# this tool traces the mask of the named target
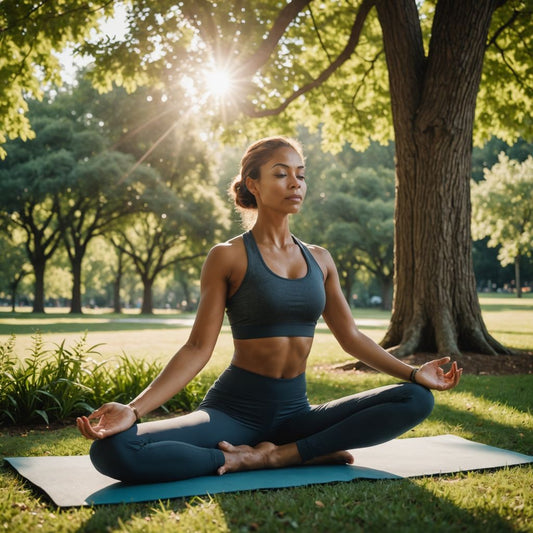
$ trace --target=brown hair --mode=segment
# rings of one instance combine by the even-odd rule
[[[299,142],[294,139],[281,136],[273,136],[258,140],[249,146],[241,160],[240,169],[240,173],[233,180],[229,190],[230,196],[232,196],[236,207],[241,210],[257,209],[257,204],[254,195],[250,192],[246,186],[246,177],[256,180],[260,177],[260,167],[266,163],[276,149],[288,147],[294,149],[304,161],[303,151]]]

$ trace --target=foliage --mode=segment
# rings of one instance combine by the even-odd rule
[[[1,8],[3,63],[0,68],[2,133],[11,137],[31,135],[26,115],[19,111],[28,109],[23,95],[42,96],[42,83],[59,82],[59,63],[51,50],[61,51],[68,43],[82,43],[75,51],[93,58],[94,63],[88,74],[101,90],[110,91],[114,83],[132,91],[140,85],[161,86],[168,95],[177,91],[194,96],[198,107],[212,108],[227,125],[237,116],[271,117],[280,113],[279,118],[270,121],[278,131],[291,131],[300,122],[315,128],[322,121],[325,125],[325,142],[339,150],[346,139],[361,147],[367,145],[369,138],[384,140],[392,136],[387,69],[380,25],[368,2],[342,3],[335,0],[322,1],[298,0],[285,5],[261,2],[233,3],[184,1],[180,3],[165,1],[148,6],[141,0],[129,2],[126,8],[126,33],[121,39],[114,39],[101,33],[89,39],[89,29],[98,27],[103,15],[111,15],[115,10],[114,2],[71,2],[67,3],[46,1],[36,8],[30,3],[5,0]],[[503,1],[495,12],[489,34],[476,122],[480,142],[496,134],[508,141],[515,138],[518,125],[529,131],[531,114],[530,57],[531,44],[530,9],[525,0]],[[417,2],[424,47],[429,48],[433,20],[439,1]],[[206,80],[211,69],[224,69],[231,77],[231,96],[220,97]],[[237,125],[236,131],[254,136],[265,129],[265,121]],[[312,98],[304,97],[312,89]]]
[[[489,236],[488,245],[493,247],[500,246],[498,258],[503,266],[513,263],[519,256],[530,256],[533,252],[533,208],[530,201],[533,196],[533,156],[529,156],[524,162],[520,163],[502,153],[499,157],[498,163],[484,173],[485,179],[472,187],[473,216],[473,235],[476,240]]]
[[[43,98],[43,87],[51,82],[56,83],[60,82],[60,64],[56,53],[64,50],[66,46],[86,41],[90,36],[91,30],[99,27],[99,21],[104,15],[113,13],[113,2],[94,0],[46,0],[38,3],[28,0],[3,0],[0,5],[0,145],[5,143],[8,138],[20,137],[24,139],[34,138],[26,113],[28,109],[27,98],[31,97],[39,99]],[[0,147],[0,157],[6,156],[4,150]]]
[[[10,294],[13,311],[16,301],[16,297],[17,289],[20,283],[30,272],[29,266],[27,262],[27,257],[20,235],[15,232],[9,234],[0,231],[0,292]]]
[[[21,361],[14,351],[15,336],[0,346],[0,425],[31,424],[41,421],[49,424],[53,422],[65,422],[75,416],[88,413],[103,403],[110,401],[127,402],[139,394],[159,373],[162,367],[159,363],[142,359],[133,359],[123,355],[116,360],[101,360],[95,346],[87,346],[85,335],[70,348],[65,347],[65,340],[52,350],[46,348],[40,334],[35,334],[30,354]],[[191,410],[199,403],[210,383],[196,379],[164,406],[165,411],[180,409]]]
[[[248,2],[244,5],[187,0],[181,3],[161,2],[147,9],[143,1],[132,1],[127,10],[127,32],[121,42],[110,42],[104,37],[81,48],[94,59],[94,67],[89,74],[97,86],[108,91],[114,78],[121,82],[125,77],[132,83],[159,83],[170,93],[172,88],[180,84],[202,105],[213,107],[225,125],[249,136],[261,135],[267,126],[287,133],[302,123],[314,128],[324,123],[324,143],[339,151],[346,140],[361,148],[368,145],[368,139],[385,140],[393,136],[386,58],[382,35],[383,29],[370,2],[344,3],[333,0],[322,2],[303,0],[291,2],[287,5],[261,2]],[[478,142],[487,140],[492,133],[508,141],[516,138],[518,127],[530,133],[531,97],[530,75],[532,31],[529,24],[530,8],[525,0],[511,0],[500,4],[494,15],[489,33],[476,121]],[[400,10],[418,9],[419,24],[425,50],[436,44],[430,41],[439,1],[404,3]],[[209,70],[224,70],[230,77],[230,94],[220,97],[205,83]],[[230,123],[237,117],[269,118],[252,122]]]
[[[385,308],[390,308],[392,292],[394,203],[394,170],[387,165],[393,162],[387,147],[372,144],[365,154],[359,154],[347,145],[334,157],[326,157],[315,144],[319,136],[304,136],[310,155],[307,162],[312,177],[309,181],[308,195],[301,219],[295,221],[295,226],[302,238],[327,248],[333,256],[340,274],[346,298],[350,303],[355,278],[364,270],[377,280]],[[374,163],[373,168],[365,168],[364,162]]]

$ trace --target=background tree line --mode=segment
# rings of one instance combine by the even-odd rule
[[[147,3],[141,0],[74,2],[67,7],[50,0],[40,2],[5,0],[0,8],[2,63],[0,67],[0,107],[0,141],[17,136],[29,138],[33,134],[26,114],[28,96],[42,96],[45,85],[59,78],[59,65],[53,53],[69,46],[77,56],[93,62],[89,73],[94,86],[109,92],[115,83],[131,91],[140,86],[164,89],[169,93],[194,96],[191,112],[207,109],[212,128],[219,128],[223,139],[256,138],[270,131],[293,133],[299,124],[314,129],[322,124],[322,144],[330,150],[340,151],[346,142],[361,150],[373,141],[395,140],[394,301],[389,328],[381,344],[400,357],[421,350],[454,355],[466,350],[493,355],[510,352],[489,334],[481,316],[472,257],[470,188],[473,144],[481,145],[495,135],[512,145],[520,136],[531,139],[531,4],[525,0],[356,0],[352,2],[291,0],[285,3],[200,1]],[[99,31],[106,15],[119,16],[122,31],[116,34]],[[229,88],[224,95],[218,89]]]
[[[83,305],[111,306],[119,313],[124,299],[128,306],[139,306],[143,313],[152,313],[154,287],[158,288],[156,306],[194,308],[201,259],[215,242],[243,231],[225,191],[238,166],[243,147],[223,147],[187,115],[187,102],[154,90],[140,89],[128,96],[121,88],[100,96],[81,76],[74,87],[49,90],[45,102],[31,101],[29,113],[36,139],[28,141],[14,140],[7,144],[8,155],[0,164],[1,250],[2,294],[14,303],[17,290],[21,299],[32,300],[33,312],[44,312],[46,300],[59,299],[70,304],[71,313],[81,313]],[[336,260],[347,300],[353,305],[368,305],[378,301],[385,309],[391,309],[393,277],[394,189],[394,145],[373,143],[360,153],[346,144],[336,156],[321,149],[322,135],[300,128],[298,136],[305,146],[311,185],[302,215],[294,220],[294,231],[305,240],[328,247]],[[479,290],[494,290],[512,286],[520,278],[515,266],[521,261],[524,280],[532,280],[531,241],[523,243],[519,254],[506,254],[502,264],[513,263],[516,270],[502,269],[497,259],[517,238],[488,243],[481,229],[473,251]],[[498,163],[499,153],[506,153],[517,162],[525,161],[532,146],[522,141],[510,146],[495,138],[473,154],[473,177],[476,182],[484,182],[483,171]],[[488,210],[485,205],[478,218],[483,221]]]

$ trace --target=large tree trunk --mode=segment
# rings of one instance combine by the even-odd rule
[[[418,351],[434,351],[444,354],[459,354],[461,350],[493,354],[508,351],[489,335],[483,322],[473,273],[470,216],[471,151],[474,113],[489,24],[497,2],[473,0],[442,0],[437,3],[428,58],[424,54],[415,0],[385,0],[377,3],[380,22],[382,26],[389,73],[396,146],[395,288],[391,324],[381,344],[402,356]]]

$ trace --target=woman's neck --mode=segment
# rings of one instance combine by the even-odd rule
[[[252,232],[257,243],[276,245],[274,246],[282,247],[293,243],[289,223],[288,217],[286,216],[279,220],[266,219],[260,215],[252,228]]]

